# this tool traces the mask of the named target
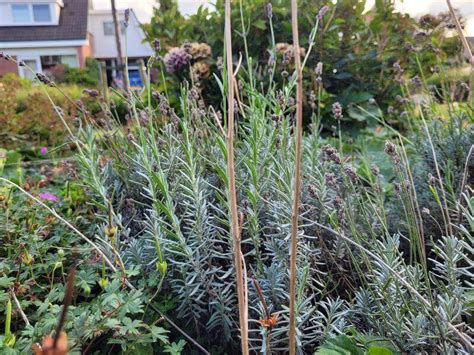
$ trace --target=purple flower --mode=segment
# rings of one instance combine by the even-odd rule
[[[187,65],[188,65],[190,57],[186,50],[182,48],[173,48],[165,55],[164,60],[165,65],[168,72],[173,74],[177,72]]]
[[[271,2],[270,2],[266,4],[265,9],[265,13],[267,17],[267,18],[271,19],[273,16],[273,10]]]
[[[332,106],[332,111],[333,115],[336,120],[341,120],[343,117],[342,111],[342,107],[340,103],[339,102],[335,102]]]
[[[47,147],[41,147],[40,152],[41,155],[44,156],[46,155],[48,151]]]
[[[48,192],[41,192],[43,193],[39,193],[38,195],[40,199],[52,202],[59,202],[59,198],[56,196]]]
[[[317,15],[320,20],[322,19],[329,10],[330,9],[328,5],[327,7],[326,5],[324,6],[319,10],[318,15]]]

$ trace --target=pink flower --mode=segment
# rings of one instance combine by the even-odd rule
[[[40,150],[40,152],[42,156],[46,155],[48,151],[47,147],[42,147]]]
[[[48,192],[41,192],[43,193],[39,193],[38,195],[40,199],[52,202],[59,202],[59,198],[56,196]]]

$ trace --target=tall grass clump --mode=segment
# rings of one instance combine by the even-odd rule
[[[376,149],[354,140],[340,128],[344,115],[341,105],[332,106],[333,118],[321,115],[320,94],[302,92],[301,74],[317,38],[318,21],[309,36],[310,47],[301,61],[298,38],[296,15],[296,1],[292,1],[294,48],[285,57],[295,70],[283,84],[272,83],[269,88],[257,85],[259,67],[242,67],[230,50],[230,1],[226,1],[226,66],[215,77],[221,92],[221,106],[205,106],[199,86],[183,81],[177,107],[171,107],[170,98],[147,85],[144,93],[126,93],[130,117],[123,125],[115,111],[97,96],[107,121],[99,125],[83,113],[73,140],[84,186],[96,213],[96,235],[87,240],[104,255],[108,268],[123,274],[124,285],[148,295],[148,305],[185,333],[192,347],[203,343],[204,352],[313,353],[343,343],[361,352],[381,350],[392,353],[469,353],[473,352],[471,323],[473,266],[474,200],[472,188],[473,112],[471,103],[443,101],[450,93],[433,93],[423,79],[406,78],[401,69],[396,73],[402,95],[397,99],[412,130],[398,132],[373,100],[350,107],[377,126]],[[323,120],[337,120],[334,137],[321,130]],[[305,117],[300,106],[306,95],[313,103],[311,112]],[[174,309],[168,313],[164,305],[167,296],[174,302]],[[318,16],[324,17],[328,9],[323,7]],[[310,123],[303,127],[303,118]]]

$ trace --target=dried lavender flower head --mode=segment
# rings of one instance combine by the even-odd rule
[[[327,7],[326,5],[322,7],[319,11],[317,16],[319,20],[321,20],[329,10],[330,9],[328,5]]]
[[[411,79],[411,84],[412,82],[413,86],[418,87],[416,88],[422,87],[422,81],[418,75],[416,75]]]
[[[178,72],[182,69],[189,64],[190,57],[184,48],[180,48],[174,47],[176,48],[171,48],[164,58],[165,67],[169,73],[173,74]]]
[[[399,73],[403,73],[404,70],[402,68],[400,64],[400,61],[396,61],[393,65],[394,70]]]
[[[271,2],[268,2],[265,6],[265,14],[268,19],[271,19],[273,16],[273,8]]]
[[[318,62],[316,66],[315,71],[316,75],[321,76],[323,72],[323,64],[322,62]]]
[[[44,84],[49,86],[53,86],[54,84],[50,78],[45,75],[41,73],[36,73],[35,77],[36,77],[37,80]]]
[[[344,169],[345,172],[349,179],[350,179],[352,183],[356,183],[358,181],[358,177],[357,173],[355,169],[352,165],[347,165]]]
[[[91,89],[85,89],[84,88],[83,93],[89,95],[91,97],[95,98],[99,96],[99,92],[97,90]]]
[[[155,51],[156,53],[157,51],[157,53],[161,51],[161,42],[160,40],[155,38],[153,41],[153,47]]]
[[[396,147],[394,143],[388,140],[385,142],[385,146],[384,150],[387,155],[392,156],[396,154]]]
[[[341,120],[343,117],[342,111],[342,107],[340,103],[339,102],[335,102],[332,106],[332,111],[333,115],[336,120]]]
[[[127,27],[128,27],[130,18],[130,10],[131,12],[130,8],[126,8],[128,9],[125,9],[124,14],[124,26]]]

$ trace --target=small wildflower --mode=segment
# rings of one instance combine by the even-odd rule
[[[332,106],[332,110],[333,116],[336,120],[341,120],[343,117],[342,111],[342,107],[340,103],[339,102],[335,102]]]
[[[53,202],[59,202],[59,198],[56,196],[48,192],[43,192],[38,194],[38,197],[43,200]]]
[[[40,152],[41,155],[44,156],[46,155],[48,151],[47,147],[41,147]]]
[[[377,103],[375,99],[374,98],[370,98],[368,102],[369,102],[370,105],[376,105]]]
[[[430,215],[430,210],[428,208],[424,207],[422,209],[422,213],[428,215]]]
[[[388,114],[395,114],[396,112],[393,106],[388,106],[387,111]]]

